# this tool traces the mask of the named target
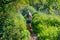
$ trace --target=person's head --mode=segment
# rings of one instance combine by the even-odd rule
[[[29,11],[27,14],[27,17],[32,17],[31,13]]]

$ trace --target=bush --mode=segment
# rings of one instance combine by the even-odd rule
[[[35,13],[33,16],[32,24],[33,28],[33,30],[36,34],[38,36],[38,40],[57,40],[58,34],[58,29],[60,26],[60,18],[59,20],[60,17],[55,15],[49,15],[41,13]],[[59,31],[60,31],[60,30],[59,29]]]
[[[38,13],[40,14],[36,13],[37,14],[33,15],[33,24],[39,24],[37,23],[45,24],[53,26],[60,26],[60,18],[59,20],[60,17],[55,15],[50,15],[42,14]]]
[[[47,26],[44,26],[44,27],[40,33],[38,33],[39,40],[47,40],[45,39],[53,40],[57,40],[58,34],[58,28],[57,27],[49,26],[48,28],[44,28]]]
[[[30,34],[26,27],[25,19],[24,18],[21,14],[21,13],[16,10],[15,6],[11,3],[10,4],[6,4],[4,7],[4,11],[3,11],[0,16],[1,20],[0,18],[1,23],[0,26],[2,23],[2,26],[3,28],[2,27],[3,31],[2,40],[29,40],[30,36]]]
[[[22,15],[17,13],[17,14],[14,15],[14,17],[12,16],[8,18],[5,20],[5,24],[3,28],[4,32],[3,33],[3,40],[28,40],[30,35],[26,27],[26,22],[25,24],[24,19]]]

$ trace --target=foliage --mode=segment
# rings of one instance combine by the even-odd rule
[[[25,19],[23,19],[27,16],[25,16],[29,10],[31,12],[33,16],[32,21],[32,23],[33,29],[37,36],[39,37],[38,40],[59,40],[60,34],[60,18],[59,20],[60,16],[56,15],[54,15],[58,13],[59,15],[60,11],[60,0],[0,0],[0,36],[2,36],[3,40],[29,40],[30,36],[30,34],[27,29],[26,26]],[[48,15],[51,14],[53,15]],[[44,13],[41,13],[42,12]]]
[[[25,6],[21,11],[23,16],[27,16],[25,15],[29,12],[31,12],[32,15],[35,11],[36,13],[36,10],[31,6]]]
[[[58,34],[58,29],[60,26],[60,18],[59,20],[60,17],[55,15],[49,15],[41,13],[37,13],[33,15],[33,22],[32,20],[33,28],[34,32],[35,32],[39,39],[37,40],[57,40]],[[59,31],[60,31],[60,30],[59,29]]]
[[[26,26],[25,20],[21,13],[19,12],[17,8],[14,4],[14,2],[10,3],[4,4],[2,6],[3,10],[1,11],[0,18],[1,18],[0,21],[1,21],[0,26],[2,26],[1,30],[2,28],[2,32],[3,36],[2,34],[2,40],[29,40],[30,36],[30,34],[27,29]]]
[[[29,35],[30,35],[26,27],[26,23],[24,22],[24,18],[21,16],[22,15],[17,13],[16,16],[15,14],[13,18],[13,14],[11,18],[10,17],[5,20],[5,26],[3,28],[4,32],[3,33],[3,40],[28,40],[29,39]]]

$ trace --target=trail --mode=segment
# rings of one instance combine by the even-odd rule
[[[30,39],[28,40],[38,40],[38,38],[34,32],[31,25],[31,27],[29,27],[30,25],[28,27],[28,29],[30,33]],[[32,29],[32,30],[31,31],[31,29]]]
[[[38,40],[38,38],[34,32],[35,31],[31,30],[33,28],[30,29],[29,27],[28,29],[30,33],[30,39],[28,40]]]
[[[38,39],[35,33],[33,32],[30,36],[30,40],[38,40]]]

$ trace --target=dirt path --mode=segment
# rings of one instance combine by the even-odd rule
[[[32,33],[30,37],[30,40],[38,40],[36,34]]]

